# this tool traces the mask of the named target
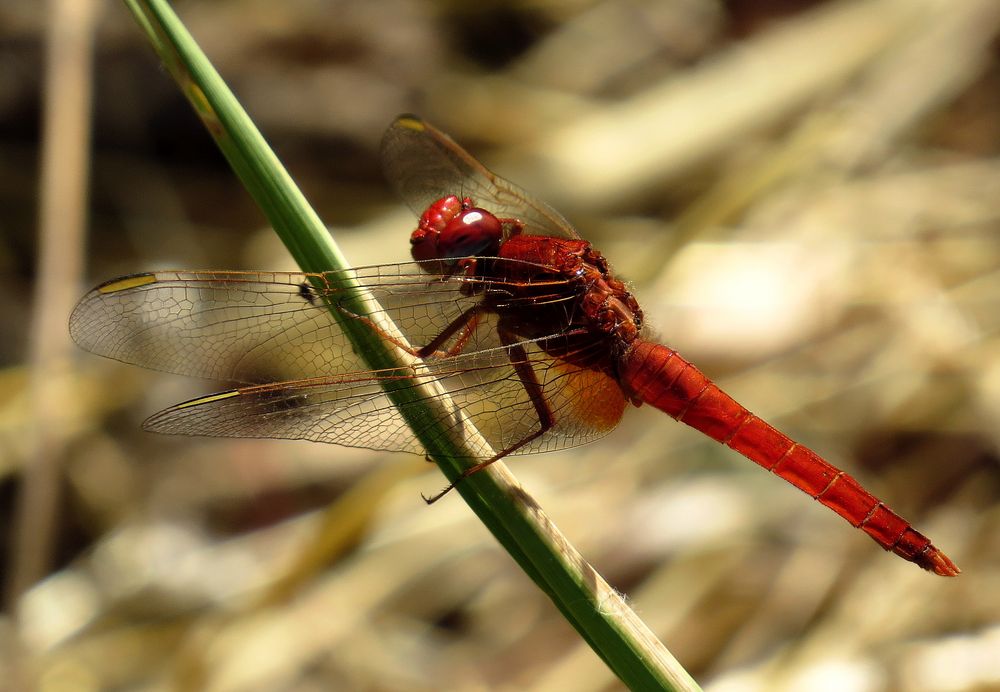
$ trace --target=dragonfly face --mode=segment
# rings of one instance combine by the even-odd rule
[[[410,236],[411,256],[417,261],[442,260],[453,265],[460,259],[472,256],[497,255],[504,233],[503,223],[489,211],[475,207],[471,199],[467,197],[461,200],[455,195],[449,195],[434,202],[422,215],[417,229]]]

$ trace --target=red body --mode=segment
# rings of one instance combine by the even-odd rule
[[[463,221],[453,196],[433,203],[422,219],[444,215],[443,226],[481,240],[464,244],[479,247],[482,258],[463,258],[461,267],[468,276],[496,281],[504,286],[502,299],[493,298],[488,287],[483,290],[484,309],[502,313],[531,302],[533,286],[557,279],[577,285],[575,309],[566,309],[548,319],[519,320],[519,337],[531,339],[544,335],[531,328],[530,324],[544,325],[543,332],[579,333],[570,349],[562,339],[542,343],[550,355],[612,374],[633,404],[647,403],[726,445],[805,492],[872,537],[880,546],[937,574],[953,577],[960,570],[925,537],[847,474],[748,411],[673,350],[641,339],[642,311],[623,283],[613,276],[605,259],[584,240],[523,235],[517,219],[501,221],[482,209],[470,222]],[[420,248],[426,233],[423,221],[412,237],[415,259],[426,258],[426,248]],[[558,415],[541,403],[537,407],[544,435],[546,420],[551,427]],[[481,467],[517,449],[516,445],[477,467]],[[586,361],[574,360],[573,353],[587,353]],[[505,225],[509,228],[505,237],[494,230]],[[472,208],[473,201],[465,197],[464,209]],[[493,255],[512,262],[492,261]],[[589,348],[580,349],[581,341],[589,342]]]
[[[640,399],[726,445],[805,492],[869,535],[883,548],[942,576],[955,576],[959,569],[923,535],[864,488],[851,476],[827,462],[810,449],[799,444],[747,410],[673,350],[658,344],[637,340],[628,352],[621,373],[622,384]]]
[[[237,382],[245,386],[176,405],[149,418],[146,429],[175,434],[302,439],[378,449],[423,452],[411,431],[416,425],[449,429],[471,421],[488,443],[463,475],[474,473],[506,455],[564,448],[596,439],[614,428],[629,403],[651,405],[734,449],[810,495],[896,554],[940,575],[954,576],[960,571],[938,548],[849,476],[749,412],[671,349],[643,340],[643,313],[624,283],[613,275],[606,260],[554,210],[492,173],[441,132],[412,116],[401,116],[383,138],[382,159],[390,182],[421,218],[410,239],[414,263],[390,264],[322,274],[239,272],[154,272],[109,281],[87,294],[72,315],[70,329],[78,344],[101,355],[159,370]],[[420,359],[404,374],[392,367],[371,371],[340,324],[369,330]],[[412,407],[387,401],[384,386],[405,386],[409,377],[438,379],[449,394],[448,411],[429,422],[419,400]],[[379,319],[357,312],[356,285],[379,301]],[[381,328],[389,320],[403,338]],[[457,418],[450,407],[461,407],[465,415]]]
[[[572,308],[562,307],[555,315],[536,315],[531,319],[507,319],[519,325],[517,337],[533,339],[548,333],[579,334],[568,346],[564,338],[541,342],[551,356],[611,374],[633,404],[647,403],[735,450],[805,492],[872,537],[881,547],[942,576],[958,575],[959,569],[925,537],[847,474],[747,410],[672,349],[641,339],[642,312],[624,284],[612,275],[605,259],[584,240],[524,235],[518,219],[499,220],[482,209],[468,222],[461,211],[473,208],[473,200],[465,198],[460,206],[455,195],[438,200],[427,209],[411,239],[415,259],[429,259],[425,242],[440,246],[446,234],[462,234],[464,247],[477,247],[482,258],[462,258],[459,266],[467,276],[503,283],[502,299],[492,296],[487,282],[483,291],[484,309],[502,314],[531,305],[535,285],[558,280],[578,285]],[[542,401],[536,404],[543,435],[559,416]],[[475,467],[475,471],[518,448],[516,444]],[[439,251],[435,258],[447,261],[447,254]],[[432,218],[436,227],[447,231],[428,230]],[[587,353],[586,359],[574,358],[577,353]],[[534,387],[528,374],[525,388]],[[503,226],[507,233],[496,233]]]

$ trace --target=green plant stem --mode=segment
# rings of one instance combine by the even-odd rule
[[[697,685],[613,589],[589,566],[500,463],[459,483],[458,492],[494,536],[607,664],[633,690],[696,690]],[[228,88],[165,0],[125,0],[127,5],[239,177],[301,268],[308,272],[344,271],[348,266],[323,225]],[[447,404],[433,388],[409,387],[394,390],[389,386],[386,393],[420,433],[419,439],[450,480],[458,477],[467,459],[481,453],[483,440],[462,438],[433,426],[433,421],[447,419]],[[343,319],[339,311],[331,311],[372,369],[408,370],[409,362],[400,351],[358,323]],[[365,312],[365,297],[358,287],[340,286],[357,291],[358,312]]]

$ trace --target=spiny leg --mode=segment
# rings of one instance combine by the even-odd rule
[[[483,305],[480,303],[464,311],[459,317],[454,320],[436,337],[426,345],[416,350],[415,355],[421,358],[434,357],[451,357],[462,352],[478,325],[480,317],[484,309]],[[439,353],[438,349],[457,332],[461,333],[456,343],[443,353]]]
[[[491,457],[463,470],[459,476],[438,493],[430,497],[422,496],[427,504],[432,504],[449,492],[463,479],[480,471],[502,458],[514,452],[549,431],[555,424],[554,414],[544,396],[536,374],[529,361],[524,347],[519,342],[515,333],[501,321],[498,330],[501,341],[506,347],[511,364],[518,376],[535,410],[539,423],[538,429]]]
[[[372,318],[346,309],[337,305],[338,309],[352,319],[365,325],[369,328],[383,340],[392,344],[404,352],[411,356],[423,358],[433,355],[440,356],[452,356],[462,351],[478,322],[478,312],[482,309],[478,305],[468,309],[457,318],[440,334],[426,346],[416,348],[382,329]],[[467,328],[459,340],[458,344],[443,354],[435,353],[434,344],[439,345],[463,327]]]

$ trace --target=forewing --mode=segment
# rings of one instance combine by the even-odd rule
[[[566,219],[544,202],[536,199],[520,187],[494,174],[446,135],[416,116],[404,115],[397,118],[384,134],[381,147],[381,159],[385,174],[399,196],[419,216],[430,204],[447,195],[472,198],[474,204],[501,218],[515,218],[524,223],[526,234],[573,238],[580,237]]]
[[[391,318],[414,349],[425,345],[481,299],[463,290],[464,278],[435,276],[422,272],[414,262],[353,269],[341,273],[315,274],[247,272],[156,272],[111,280],[89,292],[78,304],[70,320],[70,333],[80,346],[97,354],[152,369],[206,378],[253,384],[331,376],[367,369],[330,311],[377,331],[373,319],[360,319],[351,309],[348,293],[338,287],[348,278],[362,284],[381,305],[379,317]],[[477,329],[466,348],[489,348],[498,344],[494,330]]]

